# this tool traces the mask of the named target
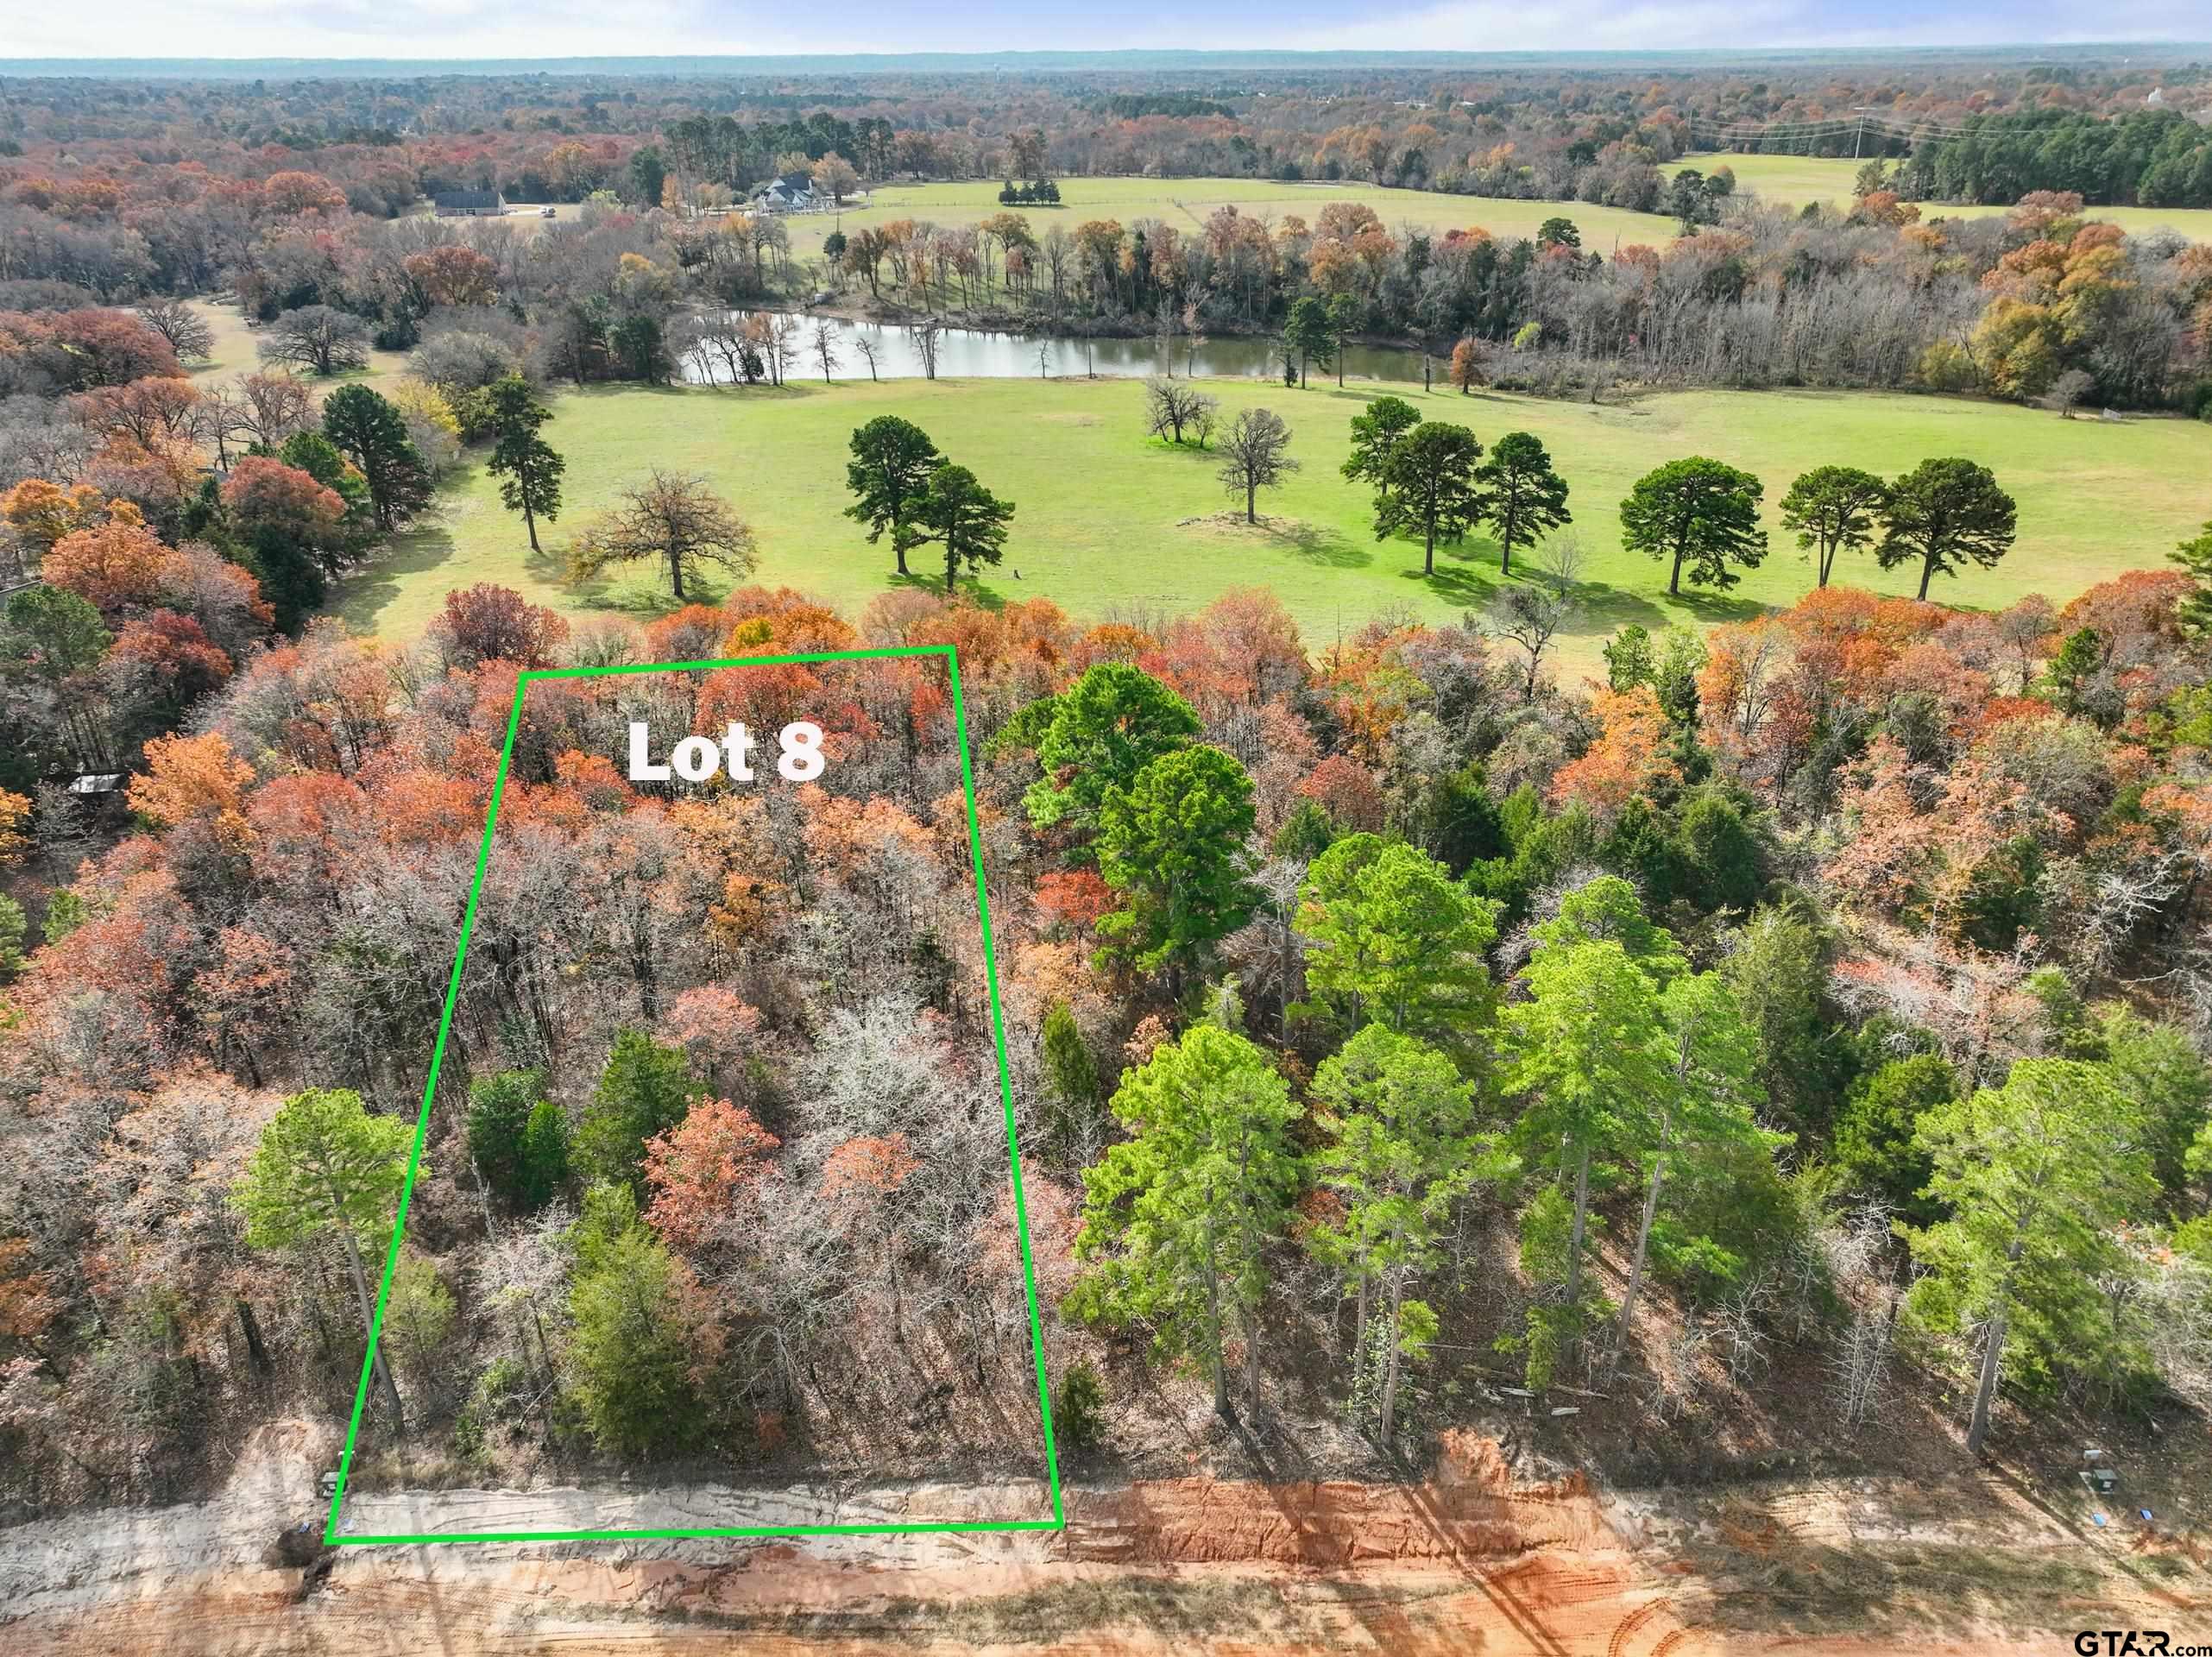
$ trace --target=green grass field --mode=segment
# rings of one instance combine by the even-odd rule
[[[1312,224],[1330,201],[1357,201],[1372,208],[1387,227],[1413,226],[1432,233],[1480,226],[1499,239],[1531,238],[1546,218],[1565,215],[1578,225],[1585,248],[1604,253],[1629,243],[1663,244],[1677,234],[1672,218],[1584,204],[1492,199],[1352,183],[1298,183],[1227,179],[1074,178],[1059,180],[1064,203],[1059,207],[1017,207],[1040,236],[1054,224],[1070,230],[1089,219],[1157,219],[1185,232],[1194,230],[1222,205],[1277,222],[1294,213]],[[865,205],[832,214],[801,214],[786,220],[795,256],[815,257],[829,230],[841,227],[846,233],[904,217],[948,225],[972,224],[1002,211],[997,180],[969,183],[884,186]]]
[[[1708,173],[1724,164],[1735,172],[1740,189],[1755,191],[1762,198],[1796,206],[1816,201],[1827,205],[1849,205],[1858,163],[1850,160],[1774,154],[1694,154],[1661,169],[1669,174],[1686,166]],[[2090,216],[2118,224],[2132,235],[2165,227],[2196,241],[2212,240],[2212,209],[2155,209],[2130,206],[2100,206],[2088,210]],[[2001,216],[2009,210],[2002,205],[1961,205],[1930,203],[1922,205],[1923,218]]]
[[[577,592],[561,586],[556,548],[615,488],[655,464],[703,473],[753,524],[763,553],[755,579],[814,592],[852,615],[896,581],[887,546],[869,546],[842,512],[847,439],[855,425],[882,413],[906,415],[1019,508],[1005,560],[978,589],[992,601],[1049,596],[1087,621],[1118,606],[1187,611],[1236,586],[1264,585],[1277,593],[1318,646],[1390,609],[1442,620],[1483,602],[1497,582],[1495,548],[1484,539],[1440,551],[1436,575],[1423,578],[1418,543],[1375,541],[1365,494],[1340,478],[1349,419],[1379,387],[1290,391],[1255,381],[1211,382],[1226,411],[1264,402],[1288,418],[1301,470],[1262,503],[1263,527],[1231,520],[1212,458],[1144,438],[1138,382],[1103,381],[848,383],[770,390],[611,389],[561,395],[546,436],[568,457],[567,509],[535,558],[479,464],[445,490],[433,515],[344,583],[334,608],[357,628],[397,639],[414,637],[453,587],[497,581],[569,613],[659,614],[671,601],[644,569]],[[1851,463],[1892,476],[1931,456],[1962,454],[1989,463],[2020,501],[2021,541],[2002,566],[1939,584],[1935,597],[1960,604],[1997,607],[2033,589],[2060,601],[2120,570],[2153,565],[2212,513],[2212,426],[2177,421],[2080,422],[1997,404],[1890,394],[1697,392],[1599,406],[1398,387],[1431,417],[1468,423],[1485,442],[1515,428],[1537,432],[1569,481],[1588,559],[1587,604],[1565,652],[1570,668],[1587,671],[1604,635],[1624,622],[1710,624],[1793,601],[1812,584],[1808,566],[1777,526],[1768,560],[1730,595],[1666,598],[1664,566],[1619,549],[1616,505],[1633,479],[1667,458],[1702,452],[1751,469],[1767,482],[1769,507],[1799,471],[1824,462]],[[1910,594],[1914,572],[1879,573],[1869,560],[1846,560],[1842,580]],[[932,578],[925,548],[915,579]]]

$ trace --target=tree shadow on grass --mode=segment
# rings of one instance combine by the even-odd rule
[[[660,619],[691,605],[714,606],[722,602],[739,583],[696,576],[687,585],[685,595],[679,601],[665,587],[634,580],[618,583],[599,579],[570,584],[567,590],[592,608],[648,621]]]
[[[542,545],[539,551],[527,550],[526,542],[522,555],[524,570],[531,576],[549,585],[567,588],[569,584],[569,575],[564,551],[549,545]]]
[[[1183,457],[1197,461],[1219,464],[1220,458],[1220,450],[1213,446],[1201,447],[1192,439],[1179,444],[1157,433],[1148,432],[1139,445],[1147,452],[1163,457]]]
[[[1365,568],[1374,562],[1374,553],[1339,531],[1296,519],[1261,514],[1257,523],[1247,522],[1241,508],[1179,520],[1174,526],[1262,546],[1267,551],[1284,554],[1319,567],[1345,570]]]
[[[1270,545],[1302,561],[1333,569],[1359,569],[1373,564],[1374,554],[1337,531],[1297,520],[1264,520],[1257,528]]]
[[[953,595],[958,600],[994,612],[1004,608],[1012,597],[1004,590],[973,576],[962,575]],[[894,589],[916,591],[941,601],[946,597],[942,568],[934,572],[912,568],[905,574],[892,573],[886,578],[886,585]],[[1011,570],[1011,564],[1000,565],[1001,570]]]
[[[1669,595],[1672,602],[1689,611],[1701,625],[1709,626],[1746,621],[1762,613],[1767,607],[1751,599],[1731,596],[1724,594],[1686,586],[1679,595]]]
[[[1478,608],[1486,603],[1500,584],[1495,571],[1447,561],[1441,547],[1434,571],[1423,571],[1420,548],[1415,547],[1408,567],[1401,572],[1401,578],[1422,584],[1436,596],[1460,608]]]
[[[436,569],[453,557],[454,539],[441,526],[422,525],[390,538],[374,553],[372,560],[346,576],[334,586],[326,608],[357,633],[374,633],[381,613],[398,598],[409,578]]]
[[[679,600],[668,589],[665,562],[641,560],[614,566],[599,575],[582,579],[570,579],[560,554],[547,551],[529,556],[525,567],[548,583],[557,585],[577,603],[589,609],[627,615],[645,622],[660,619],[691,605],[718,605],[744,582],[715,570],[693,573],[687,580],[685,595]]]
[[[1584,583],[1578,591],[1578,611],[1564,631],[1576,634],[1611,633],[1625,625],[1636,624],[1655,632],[1670,625],[1671,618],[1662,608],[1648,598],[1606,583]]]
[[[1472,539],[1460,546],[1438,549],[1437,566],[1433,574],[1425,574],[1419,564],[1420,545],[1408,543],[1412,558],[1402,578],[1424,584],[1435,596],[1467,611],[1484,609],[1498,592],[1531,578],[1532,570],[1518,566],[1509,576],[1497,569],[1494,544]],[[1566,636],[1608,635],[1632,621],[1658,632],[1678,619],[1650,599],[1609,583],[1586,581],[1575,583],[1575,607],[1560,632]],[[1712,595],[1704,595],[1713,620],[1730,620],[1756,612],[1760,607],[1745,601],[1724,600],[1715,608]],[[1488,546],[1487,558],[1479,551]]]
[[[1425,545],[1420,539],[1403,534],[1393,537],[1389,544],[1402,551],[1408,562],[1400,578],[1425,584],[1436,596],[1462,608],[1478,608],[1487,602],[1505,579],[1496,568],[1497,556],[1494,544],[1484,538],[1470,537],[1457,542],[1439,541],[1434,571],[1424,570]]]

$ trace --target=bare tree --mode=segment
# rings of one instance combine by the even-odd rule
[[[1502,587],[1492,596],[1489,608],[1492,632],[1520,646],[1528,658],[1523,684],[1524,699],[1534,702],[1543,658],[1555,636],[1576,612],[1579,602],[1577,589],[1586,558],[1579,538],[1569,532],[1546,541],[1527,562],[1527,579]]]
[[[1711,1326],[1730,1383],[1741,1387],[1764,1371],[1770,1362],[1770,1338],[1765,1317],[1775,1290],[1772,1276],[1763,1274],[1742,1285],[1724,1299],[1711,1316]]]
[[[671,321],[665,336],[669,352],[683,368],[684,379],[715,385],[715,352],[710,339],[715,324],[710,317],[703,315],[680,315]]]
[[[614,564],[652,560],[665,564],[673,597],[680,603],[688,601],[687,581],[695,583],[704,564],[720,564],[740,580],[758,564],[758,545],[752,530],[698,476],[654,468],[643,482],[618,491],[620,504],[587,526],[569,551],[571,579],[590,579]]]
[[[2025,696],[2042,671],[2044,642],[2058,632],[2057,614],[2050,602],[2041,595],[2032,593],[1998,613],[1993,620],[1997,639],[2012,653],[2012,665],[2017,672],[2017,689],[2013,694]]]
[[[796,318],[779,312],[771,315],[766,330],[766,348],[769,359],[772,382],[779,387],[786,382],[790,369],[797,354],[800,325]]]
[[[312,390],[295,375],[282,372],[244,375],[234,381],[241,405],[238,415],[241,430],[252,444],[272,450],[290,436],[315,424],[315,398]]]
[[[371,336],[370,325],[362,318],[319,303],[286,312],[267,327],[257,346],[264,362],[301,368],[323,377],[366,366]]]
[[[914,325],[911,334],[923,369],[925,380],[934,381],[936,376],[938,354],[944,326],[941,318],[932,314]]]
[[[237,438],[250,438],[249,412],[236,381],[210,385],[192,408],[192,432],[198,441],[214,449],[218,469],[227,472],[230,463],[230,444]]]
[[[1216,400],[1200,392],[1186,382],[1177,382],[1169,378],[1156,376],[1145,381],[1146,410],[1149,435],[1165,437],[1178,446],[1183,443],[1186,429],[1194,426],[1202,414],[1219,408]]]
[[[1042,251],[1050,286],[1053,314],[1057,317],[1062,307],[1068,277],[1075,267],[1074,244],[1065,230],[1056,225],[1049,229],[1042,245]]]
[[[1182,309],[1182,320],[1186,351],[1186,378],[1195,378],[1195,355],[1208,341],[1201,330],[1200,307],[1196,298],[1187,300]]]
[[[835,331],[827,318],[818,318],[814,322],[811,336],[812,350],[823,375],[825,385],[832,384],[832,371],[839,363],[841,359],[836,343]]]
[[[566,1262],[558,1240],[575,1215],[565,1205],[557,1202],[541,1214],[516,1223],[492,1225],[488,1240],[475,1259],[470,1276],[487,1308],[505,1314],[517,1358],[538,1377],[540,1397],[548,1396],[555,1383],[557,1365],[550,1336],[566,1332],[568,1306],[564,1289]]]
[[[1885,1205],[1875,1201],[1821,1226],[1814,1239],[1823,1268],[1817,1275],[1820,1288],[1841,1295],[1852,1308],[1852,1319],[1828,1362],[1837,1414],[1847,1427],[1856,1431],[1878,1411],[1886,1396],[1900,1289],[1883,1270],[1883,1259],[1891,1240],[1892,1214]]]
[[[182,299],[158,298],[140,306],[137,314],[142,321],[168,341],[180,360],[205,361],[212,356],[213,333],[208,323]]]
[[[1256,497],[1258,488],[1279,487],[1288,474],[1299,469],[1299,463],[1286,455],[1291,431],[1279,415],[1262,406],[1239,411],[1222,442],[1219,480],[1232,495],[1243,495],[1248,523],[1257,524]]]
[[[1048,379],[1052,343],[1049,338],[1038,342],[1036,356],[1041,380]]]
[[[731,312],[717,309],[690,318],[681,338],[687,340],[694,359],[701,362],[707,383],[715,384],[714,366],[718,362],[733,386],[743,383],[747,377],[745,370],[747,356],[752,346],[745,322]]]
[[[2061,373],[2056,379],[2043,400],[2045,405],[2058,413],[2062,419],[2072,419],[2072,410],[2096,387],[2095,377],[2083,369],[2074,369]]]
[[[879,382],[878,369],[878,357],[879,349],[876,343],[864,335],[856,333],[852,340],[853,346],[867,364],[872,382]]]

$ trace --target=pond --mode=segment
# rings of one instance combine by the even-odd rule
[[[1194,349],[1180,335],[1164,353],[1156,337],[1087,339],[947,327],[939,332],[936,375],[941,378],[1146,377],[1169,368],[1181,377],[1272,378],[1278,370],[1271,363],[1272,341],[1245,335],[1207,339]],[[833,371],[840,380],[865,378],[870,373],[863,346],[875,351],[875,376],[885,380],[926,377],[912,325],[829,318],[839,362]],[[1345,376],[1354,380],[1421,381],[1423,366],[1418,351],[1352,345],[1345,352]],[[822,376],[813,344],[813,320],[797,317],[802,329],[786,378],[797,382]],[[711,353],[690,353],[680,359],[684,377],[693,383],[728,382],[727,365]],[[1433,374],[1439,383],[1444,380],[1446,361],[1434,358]]]

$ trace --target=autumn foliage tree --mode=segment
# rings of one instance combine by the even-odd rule
[[[447,244],[405,257],[401,265],[430,306],[488,306],[498,299],[497,268],[492,260],[476,250],[457,244]]]
[[[108,513],[108,502],[100,491],[87,482],[64,487],[36,476],[24,480],[0,495],[0,517],[16,534],[43,552],[70,533],[97,526]]]
[[[441,613],[433,620],[428,631],[451,662],[470,665],[488,661],[504,661],[526,669],[551,665],[559,647],[570,632],[569,621],[554,610],[532,603],[511,589],[483,583],[447,593]]]
[[[82,597],[110,618],[118,617],[126,608],[150,601],[160,592],[159,578],[167,551],[159,538],[139,520],[135,510],[123,503],[107,522],[71,532],[55,542],[43,563],[42,575],[52,585]]]
[[[281,628],[291,631],[323,602],[330,575],[343,549],[346,504],[341,495],[306,472],[272,457],[249,455],[239,461],[222,486],[222,499],[232,532],[249,555]]]
[[[1481,356],[1477,343],[1472,337],[1463,337],[1454,345],[1451,354],[1448,372],[1449,382],[1464,395],[1470,394],[1473,388],[1484,383]]]
[[[688,1254],[697,1254],[740,1233],[747,1224],[746,1202],[766,1175],[768,1160],[780,1142],[759,1125],[750,1112],[724,1099],[695,1103],[680,1125],[646,1142],[643,1176],[650,1195],[645,1219],[671,1246]]]

